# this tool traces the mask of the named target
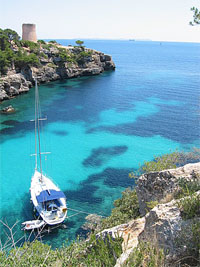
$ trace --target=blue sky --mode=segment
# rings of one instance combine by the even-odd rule
[[[100,0],[44,0],[35,0],[31,1],[23,0],[0,0],[0,28],[11,28],[15,30],[21,35],[21,27],[22,23],[35,23],[37,26],[37,35],[39,39],[46,38],[60,38],[64,39],[73,38],[132,39],[148,39],[162,41],[175,41],[200,42],[200,26],[190,27],[189,22],[192,18],[192,13],[189,9],[193,6],[200,7],[200,0]]]

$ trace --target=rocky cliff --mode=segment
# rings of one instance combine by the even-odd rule
[[[44,83],[61,79],[66,79],[78,77],[82,76],[97,75],[104,71],[113,70],[115,69],[115,65],[110,56],[100,52],[82,47],[64,47],[57,44],[46,44],[40,46],[35,53],[37,53],[38,62],[37,66],[32,66],[29,64],[25,64],[19,67],[12,63],[12,68],[9,68],[6,75],[2,76],[0,80],[0,101],[6,100],[11,98],[22,93],[29,91],[29,88],[34,85],[34,77],[37,77],[38,83]],[[23,50],[26,55],[31,55],[32,52],[30,47],[24,47]],[[12,49],[19,53],[19,48],[16,46]]]
[[[116,226],[112,228],[103,230],[99,235],[105,236],[108,234],[114,238],[121,236],[123,240],[122,248],[123,252],[117,261],[115,267],[124,266],[200,266],[200,208],[200,161],[199,163],[189,164],[179,168],[166,170],[159,172],[152,172],[141,176],[137,183],[136,189],[139,201],[139,206],[141,213],[141,218],[131,220],[124,224]],[[146,242],[155,248],[162,249],[165,259],[163,264],[154,262],[154,265],[132,265],[129,259],[136,249],[142,242]],[[145,263],[145,257],[150,257],[150,249],[145,256],[145,250],[140,250],[140,258],[143,257]],[[153,203],[155,207],[149,208],[147,203]],[[183,187],[186,190],[183,192]]]

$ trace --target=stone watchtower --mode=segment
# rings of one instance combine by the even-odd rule
[[[34,24],[23,24],[22,27],[22,39],[25,40],[31,41],[33,42],[37,42],[36,29],[36,25]]]

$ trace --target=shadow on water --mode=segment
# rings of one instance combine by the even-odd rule
[[[98,167],[103,165],[108,159],[113,157],[114,156],[120,155],[126,152],[128,148],[127,146],[114,146],[112,147],[102,147],[95,149],[92,150],[91,155],[82,162],[82,164],[86,167]]]
[[[1,141],[0,142],[2,142],[7,139],[11,136],[14,135],[22,137],[23,136],[28,132],[30,132],[34,130],[34,125],[30,121],[18,122],[20,121],[10,120],[6,120],[8,121],[4,121],[2,124],[11,126],[13,127],[7,127],[0,130],[0,134],[2,135]]]
[[[120,124],[112,126],[103,126],[93,127],[89,128],[85,133],[90,134],[101,132],[107,132],[117,134],[122,134],[130,136],[151,137],[157,135],[159,135],[163,137],[183,144],[192,143],[199,139],[200,126],[199,123],[195,123],[197,118],[192,114],[189,121],[188,118],[188,110],[184,106],[180,106],[176,107],[176,112],[182,115],[182,120],[174,115],[173,109],[167,109],[165,106],[160,109],[160,111],[154,115],[151,115],[151,118],[147,117],[141,117],[133,123],[128,123]],[[192,131],[187,129],[191,129],[190,128],[191,123],[193,123]]]
[[[118,124],[111,126],[101,126],[95,127],[93,123],[101,123],[100,118],[101,111],[114,109],[120,112],[127,110],[133,111],[133,101],[147,101],[152,92],[147,95],[136,95],[130,90],[124,90],[122,95],[118,93],[119,89],[112,86],[108,89],[104,88],[104,96],[102,99],[102,87],[105,84],[112,84],[114,78],[116,74],[113,71],[99,76],[84,77],[70,80],[57,81],[46,85],[42,85],[40,92],[43,100],[41,102],[44,112],[48,117],[47,123],[62,122],[84,122],[89,128],[86,133],[90,134],[97,132],[109,132],[117,134],[134,135],[144,137],[150,137],[154,135],[159,135],[169,139],[183,143],[191,143],[199,138],[199,126],[196,122],[195,112],[191,117],[191,120],[188,120],[188,114],[191,114],[189,105],[179,105],[170,107],[170,105],[155,103],[155,105],[159,106],[159,110],[156,114],[152,114],[146,117],[140,116],[135,122],[131,123]],[[20,136],[33,130],[33,124],[28,121],[7,120],[1,123],[6,126],[13,126],[1,129],[1,133],[4,138],[1,138],[1,142],[13,134],[17,135],[20,131]],[[56,131],[54,133],[58,135],[64,135],[67,133]],[[196,131],[188,131],[192,124]],[[29,102],[24,107],[28,108]],[[119,105],[119,96],[120,100],[121,105]],[[33,92],[31,96],[33,97]]]
[[[74,122],[79,121],[90,122],[90,117],[91,113],[97,114],[99,112],[96,108],[91,111],[87,107],[94,107],[91,104],[95,97],[94,93],[94,89],[101,81],[103,74],[98,77],[94,76],[78,78],[70,80],[64,80],[48,83],[50,84],[42,85],[40,87],[40,100],[42,109],[42,113],[48,116],[48,119],[46,123],[51,123],[60,121],[67,122],[72,121]],[[34,94],[33,89],[26,95],[20,95],[15,99],[9,100],[5,103],[2,104],[5,106],[12,104],[14,100],[15,102],[14,106],[18,106],[18,100],[20,104],[20,115],[13,114],[9,114],[9,120],[7,115],[2,116],[1,120],[2,120],[1,124],[7,126],[13,126],[11,127],[6,127],[0,130],[1,135],[5,138],[1,138],[0,143],[7,139],[12,135],[17,135],[20,131],[20,136],[28,132],[33,131],[34,125],[28,120],[24,120],[25,114],[32,114],[30,120],[34,114]],[[63,90],[60,86],[65,86],[68,90]],[[15,116],[20,117],[20,120],[15,120]],[[83,110],[78,109],[77,106],[83,107]],[[112,73],[104,77],[112,76]]]
[[[14,126],[20,123],[19,121],[15,120],[6,120],[1,123],[1,124],[9,126]]]
[[[108,168],[101,172],[101,173],[90,175],[87,180],[82,181],[80,184],[79,188],[76,190],[68,190],[64,191],[65,194],[69,200],[79,201],[80,203],[84,202],[95,205],[96,203],[100,203],[104,200],[104,196],[100,197],[96,197],[95,194],[99,187],[95,184],[94,186],[94,182],[99,181],[103,181],[104,185],[105,185],[112,188],[122,187],[124,188],[135,185],[133,180],[129,178],[129,173],[133,170],[127,169],[122,169]]]
[[[64,136],[68,135],[68,132],[63,130],[55,130],[51,132],[59,136]]]
[[[98,187],[89,183],[85,184],[81,183],[81,184],[78,190],[68,190],[64,191],[65,194],[70,201],[73,200],[81,202],[79,203],[86,202],[90,204],[99,203],[102,201],[102,198],[98,197],[95,197],[94,194],[97,191]]]

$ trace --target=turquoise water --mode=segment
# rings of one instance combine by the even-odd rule
[[[115,72],[107,72],[95,77],[85,77],[63,81],[53,82],[39,87],[42,112],[49,119],[44,123],[42,135],[42,148],[46,151],[51,151],[51,155],[43,156],[43,169],[60,187],[66,194],[69,207],[103,215],[109,215],[112,207],[113,200],[119,197],[124,188],[134,184],[128,177],[129,172],[133,171],[145,160],[151,160],[154,155],[158,155],[178,149],[187,150],[194,146],[199,146],[200,121],[199,106],[199,77],[200,44],[172,43],[142,42],[85,40],[86,46],[112,55],[117,67]],[[33,218],[32,207],[30,200],[29,190],[31,178],[34,170],[34,158],[29,155],[34,152],[34,123],[30,121],[34,115],[34,87],[29,93],[2,103],[2,107],[12,104],[16,109],[16,114],[1,115],[0,178],[0,218],[12,225],[16,220],[20,222]],[[53,247],[60,246],[66,239],[73,240],[77,234],[85,234],[81,227],[85,220],[86,215],[82,214],[71,218],[66,223],[67,229],[59,229],[44,237],[44,241],[51,243]],[[23,233],[18,225],[16,237],[20,237]],[[64,45],[73,41],[59,40]],[[1,227],[1,236],[5,241],[5,235]]]

